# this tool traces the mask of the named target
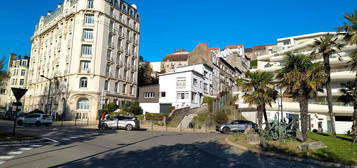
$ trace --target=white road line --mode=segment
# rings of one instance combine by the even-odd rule
[[[32,145],[29,147],[35,147],[35,148],[43,146],[41,145]]]
[[[21,148],[18,150],[25,151],[30,150],[34,148]]]
[[[66,141],[71,140],[67,138],[64,138],[61,140]]]
[[[0,156],[1,161],[2,160],[6,160],[14,158],[16,156]]]
[[[8,155],[18,155],[23,153],[23,151],[11,151],[13,152],[9,152]]]
[[[59,141],[52,139],[48,138],[44,138],[44,139],[57,143]]]

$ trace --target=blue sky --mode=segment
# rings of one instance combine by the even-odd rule
[[[352,13],[357,7],[357,0],[218,0],[129,0],[129,2],[137,4],[142,19],[141,26],[141,44],[140,55],[144,56],[145,60],[152,61],[160,61],[167,54],[176,49],[183,48],[187,50],[191,50],[199,43],[203,42],[208,43],[210,47],[223,47],[227,45],[238,44],[243,44],[247,47],[251,47],[255,45],[270,44],[275,43],[277,38],[315,32],[332,31],[344,21],[343,14],[348,13]],[[0,27],[0,57],[7,57],[11,52],[23,55],[29,55],[31,47],[30,38],[41,15],[47,14],[47,11],[55,9],[57,4],[64,0],[6,0],[0,6],[0,14],[2,16],[2,24]]]

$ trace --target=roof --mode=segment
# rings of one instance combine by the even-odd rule
[[[163,60],[164,61],[187,61],[189,56],[189,53],[184,53],[186,54],[170,54],[166,56]]]
[[[280,38],[277,39],[278,42],[290,39],[292,38],[293,39],[309,38],[313,37],[326,35],[329,34],[336,34],[336,32],[316,32],[318,33],[313,33],[301,35],[288,37]]]
[[[220,50],[220,48],[218,47],[214,47],[212,48],[207,49],[209,50]]]
[[[273,44],[269,45],[258,45],[253,47],[253,50],[257,50],[264,49],[268,46],[273,46]]]
[[[230,45],[226,46],[226,50],[227,48],[232,49],[243,48],[243,45],[239,44],[240,45]]]

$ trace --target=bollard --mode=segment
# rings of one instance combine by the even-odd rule
[[[75,125],[74,123],[75,127],[77,125],[76,121],[77,123],[77,116],[75,119]]]
[[[180,132],[182,132],[182,121],[180,124]]]
[[[205,122],[205,131],[207,134],[207,119]]]
[[[87,126],[89,126],[89,118],[87,118]]]
[[[151,126],[152,128],[150,129],[154,130],[153,124],[153,120],[151,120]]]

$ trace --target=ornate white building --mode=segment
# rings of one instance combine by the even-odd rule
[[[140,36],[140,18],[135,5],[131,5],[121,0],[65,0],[63,4],[58,6],[54,12],[51,12],[41,18],[31,39],[32,43],[31,58],[27,84],[28,91],[26,95],[25,111],[31,111],[35,109],[40,109],[55,114],[64,114],[66,119],[84,119],[95,120],[97,117],[97,112],[103,104],[110,102],[117,102],[120,106],[126,101],[136,99],[139,42]],[[51,86],[50,93],[47,89]]]

